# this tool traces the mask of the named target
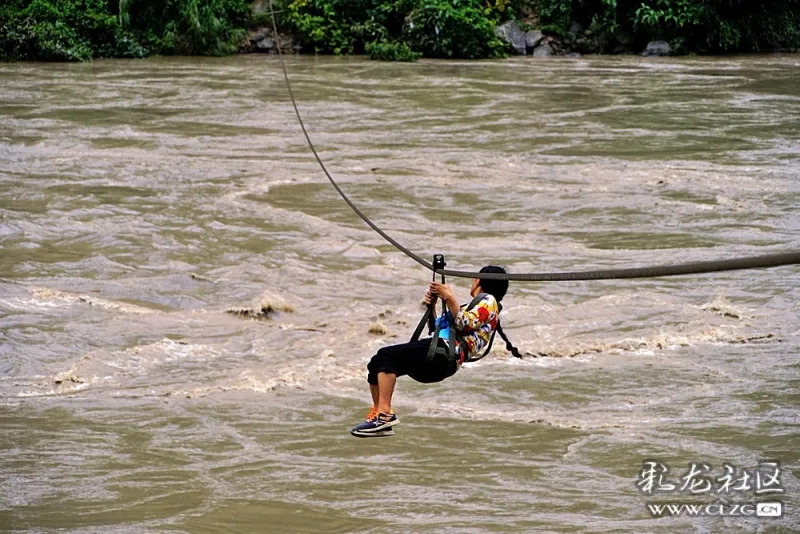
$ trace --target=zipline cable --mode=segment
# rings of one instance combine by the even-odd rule
[[[516,281],[558,281],[599,280],[645,278],[709,273],[714,272],[774,267],[800,264],[800,251],[732,259],[708,261],[674,265],[664,265],[636,268],[601,270],[555,273],[482,273],[455,270],[435,269],[431,263],[398,242],[374,223],[351,201],[331,175],[320,157],[308,133],[296,102],[281,49],[280,39],[272,0],[270,0],[270,10],[275,39],[275,44],[289,95],[294,111],[308,145],[320,167],[336,191],[354,212],[370,227],[393,246],[424,267],[436,273],[454,277],[492,279]]]

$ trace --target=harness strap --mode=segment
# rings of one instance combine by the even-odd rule
[[[427,356],[427,362],[430,363],[434,361],[437,350],[439,347],[439,334],[441,330],[442,324],[441,319],[436,326],[433,335],[430,342],[428,351]],[[447,350],[447,354],[448,361],[450,358],[450,352],[454,350],[449,345]],[[450,331],[452,334],[452,326]]]
[[[455,345],[457,340],[463,348],[462,336],[456,334],[454,325],[451,325],[449,332],[448,345],[446,349],[439,344],[439,333],[441,329],[441,320],[438,327],[431,328],[429,323],[429,333],[433,333],[426,360],[431,363],[435,358],[437,352],[447,358],[451,365],[455,365],[458,359],[455,353]],[[506,348],[515,358],[523,358],[517,348],[513,346],[501,328],[498,317],[498,323],[489,340],[487,347],[481,355],[462,360],[462,362],[475,362],[486,357],[490,352],[496,335],[498,332],[506,343]],[[418,341],[426,323],[432,322],[432,306],[429,305],[411,337],[411,341]],[[470,310],[489,294],[481,293],[474,297],[465,309]],[[502,304],[498,302],[498,315],[503,309]],[[448,312],[444,311],[443,316]]]
[[[469,310],[471,309],[487,296],[490,295],[487,293],[478,293],[480,294],[476,295],[465,309]]]
[[[479,360],[487,356],[490,352],[492,347],[496,332],[496,329],[492,334],[488,343],[487,347],[482,355],[463,360],[465,362],[474,362]],[[499,328],[499,323],[498,326]]]
[[[517,358],[522,359],[522,355],[516,347],[515,348],[503,331],[500,324],[498,323],[496,331],[506,343],[506,348],[513,356]],[[533,356],[535,357],[538,355],[534,354]]]
[[[432,316],[432,306],[428,306],[424,314],[411,337],[410,341],[416,341],[419,339],[422,332],[425,326],[428,321]],[[432,330],[429,323],[429,332]]]
[[[443,322],[440,318],[439,324],[436,327],[430,342],[427,358],[428,363],[434,362],[437,352],[444,355],[452,366],[456,366],[458,359],[455,351],[457,340],[462,347],[461,336],[456,333],[456,329],[454,324],[449,324],[448,335],[448,341],[446,350],[439,345],[439,335]],[[430,308],[423,317],[414,333],[416,337],[412,337],[412,341],[418,339],[426,320],[429,318]],[[465,309],[467,310],[471,309],[487,296],[487,292],[476,295]],[[446,317],[447,313],[446,309],[442,314],[442,318]],[[494,332],[492,338],[494,337]]]

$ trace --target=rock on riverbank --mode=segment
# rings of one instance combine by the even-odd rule
[[[568,33],[560,38],[546,35],[540,30],[523,31],[517,22],[509,21],[496,28],[496,34],[508,43],[514,55],[530,55],[536,58],[544,58],[556,55],[571,57],[579,57],[583,54],[633,54],[637,53],[631,36],[623,32],[613,33],[603,31],[598,32],[585,28],[576,22],[571,25]],[[667,56],[675,54],[675,48],[665,41],[653,41],[648,44],[645,49],[637,51],[644,56]]]
[[[243,52],[248,53],[269,53],[273,54],[277,53],[279,43],[281,47],[281,52],[286,53],[299,52],[300,48],[295,42],[293,36],[287,34],[279,33],[277,41],[275,38],[274,31],[270,28],[262,27],[250,31],[247,41],[243,43],[241,47]]]

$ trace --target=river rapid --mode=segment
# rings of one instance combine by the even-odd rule
[[[516,361],[496,342],[491,355],[440,384],[422,385],[401,377],[393,406],[402,421],[394,438],[358,440],[347,433],[369,409],[365,365],[379,347],[407,340],[422,312],[421,299],[431,275],[364,226],[330,186],[308,150],[292,112],[278,60],[264,55],[223,58],[162,58],[82,64],[0,64],[0,530],[90,532],[698,532],[800,532],[800,270],[796,267],[623,281],[512,283],[502,317],[506,332],[528,357]],[[289,58],[287,64],[301,111],[322,159],[357,205],[392,236],[426,258],[442,252],[453,269],[474,269],[493,262],[516,272],[578,271],[722,259],[800,249],[800,56],[788,55],[688,59],[598,58],[390,64],[355,58]],[[663,462],[677,486],[691,463],[707,463],[718,476],[726,462],[742,470],[776,459],[783,493],[755,495],[755,491],[649,494],[638,484],[645,460]],[[747,502],[781,500],[783,517],[652,517],[647,503]],[[462,302],[468,301],[469,280],[450,280]]]

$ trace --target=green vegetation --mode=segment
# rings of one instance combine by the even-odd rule
[[[716,52],[741,52],[800,47],[800,0],[531,0],[542,27],[560,36],[568,36],[575,22],[587,29],[587,35],[595,37],[600,52],[606,51],[617,42],[630,42],[640,48],[650,40],[659,39],[670,41],[681,51]]]
[[[678,52],[718,53],[800,48],[800,0],[338,0],[275,0],[282,30],[294,36],[307,52],[338,54],[366,54],[373,59],[411,61],[421,57],[473,59],[504,56],[509,46],[495,35],[495,26],[509,20],[517,20],[524,29],[538,28],[559,41],[561,50],[574,49],[585,52],[640,51],[649,40],[668,40]],[[269,15],[251,13],[251,0],[0,0],[0,59],[78,61],[101,57],[141,57],[154,54],[221,55],[236,52],[245,42],[249,27],[268,25]]]
[[[369,48],[372,57],[409,60],[418,53],[428,57],[459,58],[478,58],[503,56],[506,51],[506,44],[498,39],[494,31],[495,24],[505,19],[509,0],[497,0],[490,2],[479,0],[289,0],[284,24],[289,31],[318,53],[348,54],[365,52]]]
[[[134,57],[145,54],[133,36],[122,28],[104,0],[63,0],[59,1],[37,0],[7,0],[0,8],[0,56],[5,59],[66,60],[86,60],[95,57],[117,56]]]
[[[288,9],[284,24],[288,30],[317,53],[347,54],[364,52],[369,46],[371,57],[408,60],[410,55],[391,52],[402,45],[427,57],[460,58],[502,57],[509,49],[495,36],[494,27],[508,19],[518,20],[523,28],[538,28],[561,41],[565,49],[578,48],[585,52],[640,51],[650,40],[668,40],[677,52],[741,52],[800,47],[800,0],[409,0],[286,0]]]
[[[246,33],[245,29],[249,23],[250,5],[247,0],[6,0],[5,0],[0,8],[0,59],[12,60],[79,61],[102,57],[141,57],[154,54],[181,54],[220,55],[235,52]]]
[[[420,58],[422,54],[418,52],[414,52],[406,43],[390,42],[382,41],[368,43],[365,47],[365,52],[370,59],[389,61],[400,61],[411,62]]]
[[[409,22],[406,36],[414,48],[419,50],[427,57],[456,58],[469,59],[504,56],[507,46],[495,33],[495,24],[503,20],[505,13],[504,7],[505,3],[501,1],[494,5],[480,0],[463,0],[459,2],[450,0],[423,0],[407,15]]]
[[[224,55],[236,52],[246,35],[246,29],[250,20],[250,4],[244,0],[119,0],[120,22],[124,28],[130,28],[142,44],[150,53],[170,55],[174,54],[189,55]]]

